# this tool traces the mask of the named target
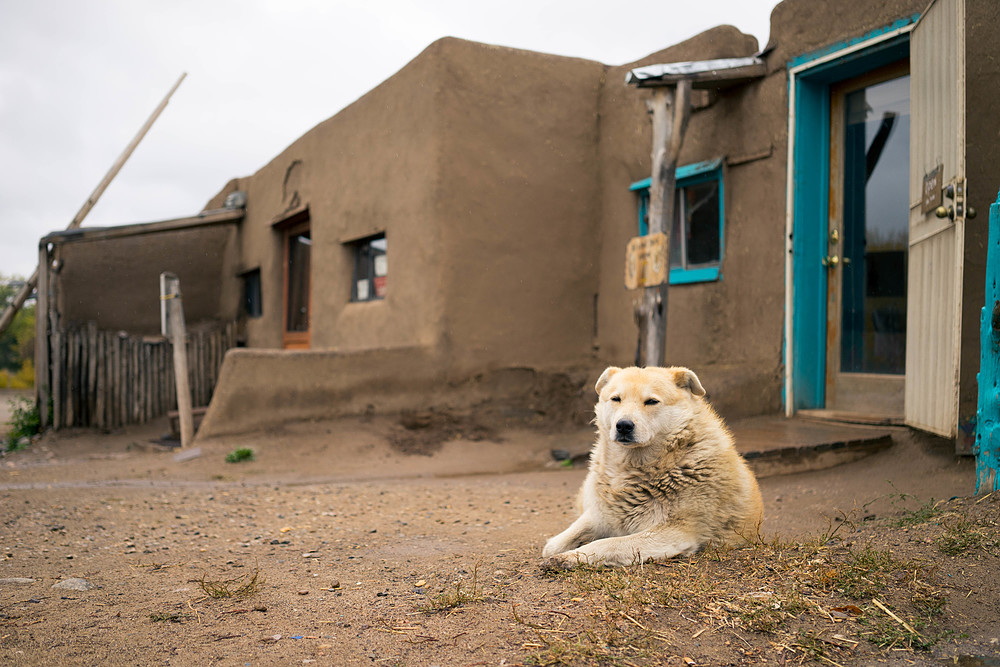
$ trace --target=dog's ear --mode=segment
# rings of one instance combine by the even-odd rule
[[[686,368],[678,368],[675,372],[675,381],[678,387],[689,390],[695,396],[705,396],[706,392],[699,379],[694,372]]]
[[[612,366],[607,368],[598,379],[595,386],[595,391],[599,394],[604,386],[608,383],[614,374],[621,370],[621,368]]]

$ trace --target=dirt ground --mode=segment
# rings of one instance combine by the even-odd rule
[[[701,665],[748,664],[1000,664],[1000,540],[997,497],[974,498],[974,461],[954,457],[944,442],[899,429],[893,447],[857,462],[822,471],[760,479],[767,515],[760,543],[655,565],[554,574],[541,571],[539,553],[546,538],[563,529],[573,516],[572,499],[586,471],[553,462],[550,449],[580,450],[591,438],[589,429],[554,432],[515,428],[463,433],[460,425],[416,424],[382,417],[299,424],[264,433],[199,442],[200,456],[184,461],[148,442],[166,430],[166,422],[116,433],[64,432],[0,459],[0,663],[14,665],[507,665],[528,664]],[[229,464],[225,456],[238,448],[253,449],[254,460]],[[82,590],[53,587],[76,578]]]

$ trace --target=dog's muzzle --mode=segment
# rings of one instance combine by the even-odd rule
[[[635,443],[635,426],[634,422],[628,419],[619,419],[615,425],[615,432],[613,440],[614,440],[620,443]]]

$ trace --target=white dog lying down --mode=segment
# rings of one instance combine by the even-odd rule
[[[733,446],[731,433],[703,397],[706,393],[695,373],[685,368],[609,368],[601,375],[595,386],[600,398],[596,406],[597,441],[591,452],[589,471],[579,495],[581,515],[566,530],[547,541],[542,553],[547,568],[568,568],[580,563],[623,565],[693,553],[710,542],[718,544],[757,536],[763,515],[761,497],[755,477]]]

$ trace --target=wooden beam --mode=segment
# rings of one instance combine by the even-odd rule
[[[672,225],[675,214],[676,168],[690,114],[691,82],[683,80],[674,87],[657,88],[648,103],[653,125],[652,171],[649,206],[649,234],[663,233],[666,238],[664,261],[669,268]],[[669,273],[668,268],[666,281],[660,285],[645,287],[635,316],[639,326],[639,341],[637,353],[637,366],[663,366],[665,359]]]
[[[237,222],[245,216],[244,209],[218,209],[187,217],[147,223],[142,223],[102,228],[84,228],[51,233],[42,240],[52,243],[62,244],[85,241],[103,240],[167,232]]]

